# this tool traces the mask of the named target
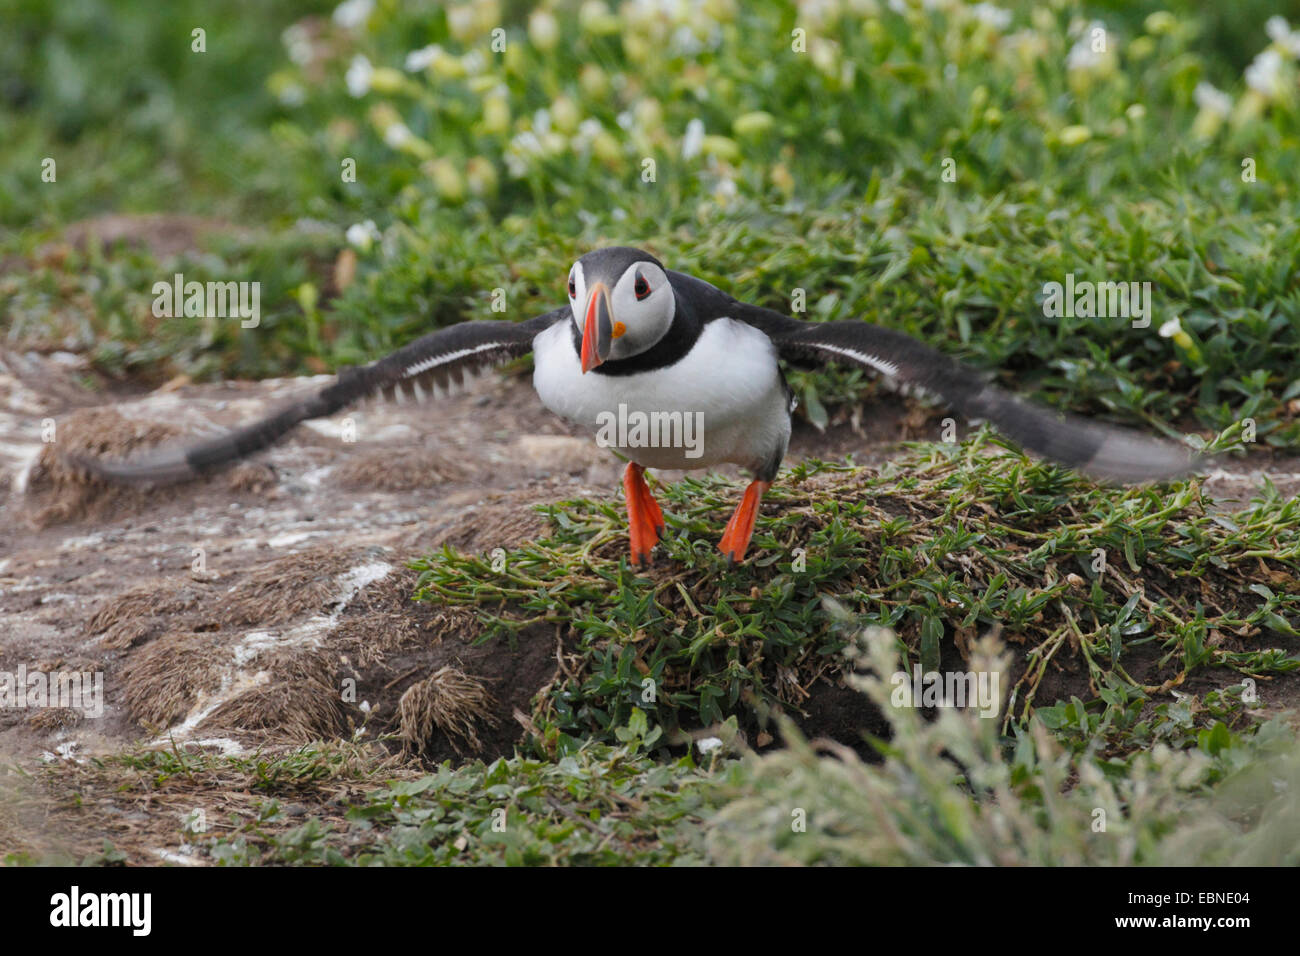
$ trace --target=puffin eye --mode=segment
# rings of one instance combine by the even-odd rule
[[[576,297],[576,287],[574,279],[571,275],[568,280],[567,287],[569,297],[572,298]]]
[[[634,285],[634,292],[637,300],[641,300],[646,298],[650,294],[651,290],[649,285],[645,278],[638,273]]]

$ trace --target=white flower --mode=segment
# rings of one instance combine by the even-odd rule
[[[511,145],[521,153],[527,155],[540,155],[543,150],[540,138],[533,131],[522,131],[512,138]]]
[[[1174,336],[1182,330],[1179,317],[1175,316],[1161,325],[1158,330],[1158,334],[1164,338],[1169,338]]]
[[[1266,26],[1270,37],[1277,45],[1294,57],[1300,57],[1300,29],[1291,30],[1286,20],[1279,16],[1271,17]]]
[[[1258,54],[1245,71],[1244,78],[1249,87],[1269,98],[1274,98],[1281,95],[1284,89],[1282,72],[1284,67],[1284,61],[1280,53],[1275,49],[1269,48]]]
[[[723,741],[717,737],[706,737],[696,741],[697,746],[701,754],[708,754],[721,749],[723,746]]]
[[[991,3],[981,2],[970,8],[970,12],[976,20],[998,31],[1006,29],[1012,21],[1012,13]]]
[[[310,63],[313,57],[313,47],[309,32],[300,24],[294,24],[284,30],[281,38],[291,61],[300,66]]]
[[[467,74],[471,76],[476,76],[484,71],[487,65],[486,59],[480,50],[475,49],[468,52],[461,57],[461,63]]]
[[[1279,44],[1284,45],[1289,44],[1291,33],[1288,22],[1282,16],[1276,15],[1269,18],[1266,23],[1266,32],[1270,39]]]
[[[442,52],[440,45],[434,44],[409,52],[405,60],[405,69],[409,72],[419,72],[424,70],[440,56]]]
[[[674,32],[670,40],[670,50],[674,53],[689,56],[696,56],[705,49],[705,45],[689,26],[680,26]]]
[[[554,16],[548,12],[544,10],[532,13],[529,18],[527,29],[529,37],[535,47],[544,51],[553,49],[557,44],[561,35],[560,27]]]
[[[351,62],[345,76],[345,82],[350,94],[357,99],[363,96],[369,91],[372,76],[374,71],[368,59],[363,55],[355,55]]]
[[[386,144],[395,149],[401,148],[406,143],[412,139],[413,135],[407,126],[404,123],[398,122],[390,125],[385,129],[383,137]]]
[[[284,86],[278,91],[277,98],[284,105],[288,107],[295,107],[300,106],[306,101],[306,94],[304,88],[295,83],[291,83]]]
[[[1096,31],[1101,30],[1104,36],[1105,24],[1099,21],[1093,21],[1085,29],[1079,40],[1074,44],[1067,57],[1066,66],[1068,71],[1082,70],[1086,71],[1098,68],[1106,61],[1106,53],[1096,51],[1093,47]]]
[[[506,150],[505,157],[507,169],[510,175],[517,178],[525,176],[533,164],[534,159],[542,154],[544,150],[543,144],[539,136],[534,132],[525,130],[518,133],[512,138]]]
[[[604,130],[599,120],[592,118],[588,118],[579,123],[572,142],[575,148],[581,151],[589,150],[594,141]]]
[[[694,118],[688,124],[682,142],[682,158],[686,160],[692,159],[700,154],[705,136],[705,127],[700,119]]]
[[[1233,105],[1231,95],[1219,90],[1207,82],[1200,82],[1194,90],[1194,99],[1199,108],[1226,118],[1230,113]]]
[[[1066,66],[1068,71],[1085,70],[1091,70],[1101,63],[1102,56],[1092,50],[1091,45],[1085,41],[1079,41],[1072,48],[1067,57]]]
[[[797,0],[798,14],[797,23],[812,33],[822,33],[824,27],[831,26],[841,13],[841,5],[838,0]]]
[[[446,11],[448,30],[457,40],[466,41],[473,37],[476,27],[476,15],[472,6],[464,6],[452,7]]]
[[[346,29],[354,29],[364,26],[374,9],[374,0],[346,0],[333,11],[332,18],[336,24]]]
[[[660,16],[667,18],[675,17],[679,3],[675,0],[631,0],[625,6],[629,12],[649,17]]]
[[[354,224],[348,228],[345,235],[349,244],[363,252],[368,251],[373,243],[381,238],[381,234],[373,220],[367,220],[361,223]]]

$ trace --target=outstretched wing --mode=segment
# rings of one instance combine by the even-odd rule
[[[134,460],[110,462],[77,456],[72,463],[95,475],[113,481],[161,485],[187,480],[206,474],[269,447],[303,421],[328,416],[372,394],[401,399],[408,388],[417,399],[426,391],[461,384],[467,373],[530,353],[534,336],[557,321],[568,318],[567,306],[522,323],[503,321],[466,322],[430,333],[371,365],[342,371],[336,381],[309,398],[302,399],[255,423],[193,446],[165,446]]]
[[[836,362],[856,365],[938,398],[970,420],[986,420],[1023,447],[1093,477],[1127,483],[1134,483],[1175,476],[1195,469],[1200,460],[1182,446],[1139,432],[1110,426],[1072,415],[1064,415],[1036,406],[986,382],[974,370],[900,332],[859,321],[821,323],[803,322],[769,310],[741,303],[735,317],[766,331],[783,358],[798,362]]]

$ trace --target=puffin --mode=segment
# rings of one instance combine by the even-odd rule
[[[464,382],[465,375],[533,353],[535,393],[549,410],[585,428],[627,461],[623,479],[632,565],[645,567],[665,529],[664,514],[645,481],[646,469],[705,469],[731,462],[753,475],[717,545],[731,565],[745,559],[762,498],[775,480],[788,447],[795,402],[781,363],[805,368],[833,362],[864,369],[904,390],[924,394],[974,422],[987,422],[1023,448],[1097,480],[1130,484],[1175,477],[1195,469],[1200,459],[1181,445],[1143,433],[1045,409],[987,382],[980,373],[904,333],[860,320],[810,322],[739,300],[700,278],[668,269],[650,253],[629,246],[597,248],[578,259],[568,273],[565,305],[525,321],[475,319],[433,331],[370,365],[342,369],[332,384],[254,423],[198,444],[163,446],[130,461],[79,458],[73,463],[105,481],[153,486],[197,479],[269,447],[303,421],[328,416],[369,397],[423,400]]]

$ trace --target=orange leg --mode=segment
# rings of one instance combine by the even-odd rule
[[[719,544],[720,550],[733,565],[743,559],[752,535],[762,495],[771,487],[771,482],[755,481],[749,484],[740,502],[727,525]]]
[[[644,480],[644,468],[634,463],[628,463],[624,477],[624,489],[629,521],[630,552],[633,565],[645,565],[649,563],[652,549],[665,528],[662,512]]]

